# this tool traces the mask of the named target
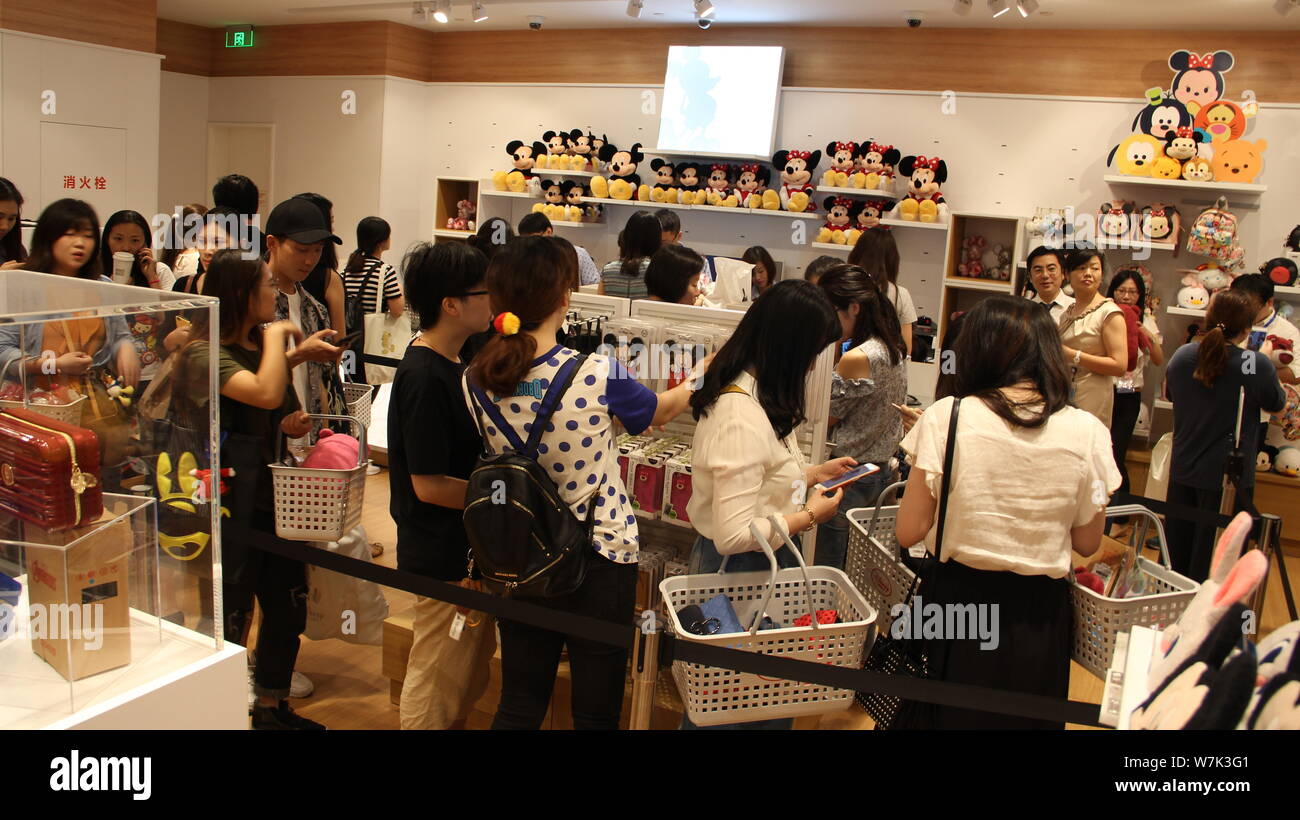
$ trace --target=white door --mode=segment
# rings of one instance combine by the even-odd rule
[[[276,202],[272,197],[274,135],[274,124],[210,123],[208,138],[207,179],[213,182],[228,174],[237,173],[248,177],[257,185],[259,193],[259,212],[264,219],[270,204]]]

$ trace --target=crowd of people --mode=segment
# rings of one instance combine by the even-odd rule
[[[815,258],[799,279],[776,280],[776,263],[763,247],[748,248],[753,301],[728,341],[684,383],[656,395],[608,355],[586,355],[537,443],[537,457],[575,517],[592,522],[592,564],[576,592],[540,602],[556,610],[628,624],[633,615],[641,534],[616,459],[615,436],[660,427],[688,412],[694,419],[691,573],[766,567],[757,534],[790,566],[783,544],[817,526],[816,562],[843,568],[848,538],[847,509],[874,505],[881,491],[907,472],[896,525],[899,543],[942,552],[924,590],[926,602],[998,604],[1004,637],[995,651],[979,651],[968,641],[933,641],[930,667],[948,680],[1064,698],[1069,680],[1071,552],[1088,557],[1100,546],[1108,497],[1128,485],[1125,464],[1147,366],[1164,362],[1164,339],[1147,315],[1143,277],[1126,270],[1109,277],[1102,251],[1037,248],[1026,257],[1031,298],[994,294],[948,322],[943,348],[955,354],[956,368],[940,375],[935,403],[922,413],[908,407],[907,366],[917,308],[899,279],[900,255],[891,230],[866,231],[846,259]],[[530,213],[517,225],[488,218],[467,243],[417,243],[396,267],[386,262],[392,228],[378,216],[360,220],[355,248],[340,266],[330,200],[308,192],[276,204],[260,231],[247,225],[259,202],[253,181],[235,174],[216,183],[212,206],[184,205],[155,248],[147,221],[136,211],[118,211],[102,224],[87,203],[63,198],[40,213],[29,250],[19,241],[22,195],[0,178],[0,262],[7,268],[106,281],[115,253],[131,253],[130,284],[216,297],[221,321],[133,325],[117,317],[48,322],[42,335],[0,327],[0,365],[6,376],[40,385],[91,384],[100,370],[136,387],[156,379],[172,356],[173,412],[206,413],[208,367],[218,363],[223,466],[235,466],[222,541],[226,639],[247,642],[255,599],[263,612],[252,657],[255,729],[323,729],[292,710],[287,699],[312,687],[294,668],[306,616],[305,566],[258,547],[276,538],[269,469],[282,438],[301,439],[313,429],[309,415],[345,415],[346,405],[340,363],[347,348],[360,349],[365,315],[413,313],[416,327],[393,378],[388,420],[390,511],[396,524],[398,569],[474,587],[463,520],[467,482],[481,452],[499,452],[530,432],[547,389],[579,354],[557,342],[575,290],[589,284],[606,294],[684,304],[709,304],[709,265],[682,241],[681,220],[670,210],[634,212],[619,235],[619,257],[599,267],[588,252],[555,235],[545,215]],[[573,717],[577,728],[617,728],[628,656],[624,649],[419,598],[400,709],[403,728],[459,728],[488,684],[488,662],[501,642],[502,696],[493,728],[538,728],[547,710],[562,652],[567,651],[573,674]],[[1284,404],[1280,381],[1297,380],[1251,349],[1253,327],[1281,333],[1270,284],[1261,276],[1243,276],[1211,301],[1203,335],[1175,350],[1164,373],[1175,416],[1170,502],[1217,510],[1237,398],[1245,395],[1241,442],[1247,458],[1236,502],[1248,509],[1261,417]],[[792,434],[809,416],[804,382],[816,359],[831,344],[838,352],[828,408],[834,443],[828,462],[808,465]],[[1213,529],[1171,518],[1168,528],[1176,569],[1200,581],[1206,575]],[[911,710],[908,725],[945,727],[1049,725],[949,707]],[[818,487],[867,462],[878,467],[869,477],[830,492]],[[121,437],[105,433],[105,472],[128,461]],[[1138,350],[1130,350],[1125,305],[1136,307]],[[202,225],[195,242],[181,239],[190,224]],[[42,352],[53,350],[55,368],[42,368]]]

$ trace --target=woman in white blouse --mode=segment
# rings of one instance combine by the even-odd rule
[[[955,394],[928,409],[901,443],[913,465],[895,525],[899,544],[906,547],[923,541],[933,554],[945,450],[953,401],[960,402],[940,563],[924,571],[919,594],[926,605],[975,605],[976,615],[993,628],[991,639],[970,636],[973,630],[926,642],[931,671],[944,680],[1063,698],[1068,694],[1071,643],[1071,610],[1067,575],[1071,570],[1071,549],[1087,557],[1099,548],[1106,502],[1121,480],[1112,456],[1109,432],[1094,415],[1069,405],[1070,378],[1056,330],[1047,312],[1027,300],[1000,295],[987,298],[966,314],[956,348]],[[950,707],[914,703],[903,723],[911,728],[1062,728],[1062,724]]]

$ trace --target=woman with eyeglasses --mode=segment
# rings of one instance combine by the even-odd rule
[[[1120,492],[1129,492],[1130,485],[1125,456],[1141,409],[1145,366],[1149,363],[1159,366],[1164,365],[1163,338],[1154,317],[1147,312],[1147,295],[1144,281],[1138,269],[1129,268],[1118,271],[1109,286],[1107,296],[1121,306],[1130,305],[1136,307],[1139,313],[1139,346],[1135,367],[1115,381],[1111,430],[1114,458],[1121,475]]]

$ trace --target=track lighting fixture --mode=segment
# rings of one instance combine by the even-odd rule
[[[1009,6],[1007,0],[989,0],[988,5],[994,18],[996,18],[1009,11]]]
[[[955,0],[954,5],[954,12],[958,15],[963,16],[967,15],[971,11],[973,4],[972,0]]]
[[[414,2],[412,8],[411,15],[413,20],[417,22],[427,22],[428,16],[426,7],[421,2]]]
[[[1036,0],[1017,0],[1017,9],[1021,17],[1026,18],[1038,11],[1039,4]]]
[[[694,6],[696,17],[702,19],[712,19],[715,15],[716,9],[713,3],[708,0],[694,0]]]
[[[483,2],[480,0],[474,0],[472,7],[472,18],[474,23],[482,22],[488,19],[488,14]]]
[[[449,0],[438,0],[434,7],[433,17],[435,21],[441,24],[446,24],[450,18],[450,4]]]
[[[636,19],[640,17],[644,4],[644,0],[628,0],[626,11],[627,16]]]

